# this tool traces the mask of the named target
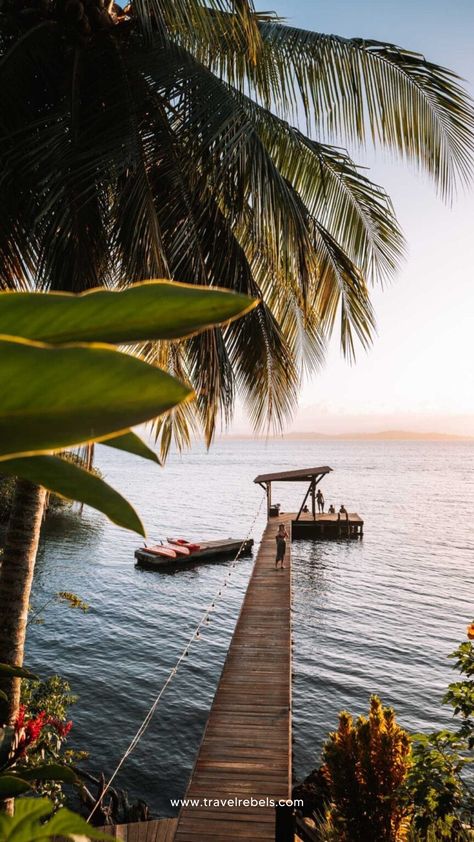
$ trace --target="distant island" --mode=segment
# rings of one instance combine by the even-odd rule
[[[428,441],[451,442],[458,441],[463,442],[474,441],[474,436],[460,435],[446,433],[428,432],[421,432],[397,430],[386,430],[388,431],[370,432],[357,432],[334,434],[326,434],[315,432],[294,432],[277,435],[262,436],[262,438],[273,440],[348,440],[379,441],[388,440],[421,441]],[[223,439],[247,439],[256,438],[252,434],[233,434],[222,436]]]

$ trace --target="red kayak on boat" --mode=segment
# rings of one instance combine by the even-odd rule
[[[190,556],[191,549],[189,545],[176,544],[168,540],[162,544],[165,548],[172,549],[177,555],[182,556]]]
[[[176,539],[172,538],[168,538],[168,543],[174,548],[179,547],[183,547],[188,549],[192,553],[201,549],[201,545],[197,543],[191,542],[181,538]]]

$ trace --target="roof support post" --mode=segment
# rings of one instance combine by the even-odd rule
[[[271,486],[271,482],[269,481],[265,483],[266,487],[267,501],[267,519],[269,519],[270,515],[270,511],[272,503]]]
[[[298,521],[305,505],[312,488],[312,481],[311,481],[308,488],[300,508],[298,514],[296,518]]]
[[[314,477],[313,476],[311,484],[312,508],[312,515],[314,521],[316,518],[315,494],[316,492],[316,478]]]

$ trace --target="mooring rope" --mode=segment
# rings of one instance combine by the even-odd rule
[[[97,810],[123,765],[139,743],[150,723],[165,691],[176,675],[181,665],[188,655],[189,650],[193,642],[200,639],[200,633],[201,629],[208,619],[218,600],[227,584],[246,543],[251,535],[267,495],[263,495],[246,536],[243,540],[233,560],[230,568],[212,599],[202,615],[193,632],[169,673],[136,733],[119,761],[87,819],[89,822]]]

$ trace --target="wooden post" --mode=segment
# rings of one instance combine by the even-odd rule
[[[298,521],[301,515],[307,499],[311,491],[312,487],[312,482],[308,485],[308,489],[306,493],[298,513],[296,519]]]
[[[267,500],[267,519],[269,519],[270,515],[270,511],[272,503],[271,486],[271,482],[267,482],[266,484]]]
[[[313,520],[317,519],[316,518],[315,499],[316,486],[316,482],[314,478],[313,478],[311,486],[312,502],[312,512]]]
[[[275,842],[293,842],[295,837],[295,817],[293,807],[286,805],[277,805],[275,809]]]

